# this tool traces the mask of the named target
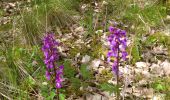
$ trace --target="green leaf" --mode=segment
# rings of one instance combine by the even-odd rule
[[[139,45],[139,41],[137,39],[134,43],[134,46],[132,48],[132,54],[133,58],[132,63],[134,63],[141,59],[140,54]]]
[[[73,76],[77,73],[76,72],[72,66],[71,67],[71,62],[69,61],[65,61],[64,64],[64,73],[65,77],[70,78],[75,77]]]
[[[157,84],[156,89],[159,90],[164,90],[165,88],[163,85],[159,84]]]
[[[61,100],[65,100],[65,95],[60,93],[59,95],[59,99]]]
[[[83,64],[82,64],[80,68],[80,71],[84,79],[90,79],[92,75],[90,71],[87,69],[87,65]]]
[[[167,89],[165,82],[164,84],[165,80],[163,79],[158,79],[160,78],[156,79],[155,80],[151,85],[151,87],[157,91],[163,91]]]
[[[29,84],[34,85],[35,85],[35,82],[31,76],[29,76],[28,80]]]
[[[144,40],[144,44],[147,46],[153,45],[153,42],[154,44],[157,40],[158,39],[154,36],[153,35],[149,36],[146,40],[145,42]]]
[[[71,78],[70,82],[71,80],[71,86],[75,89],[79,89],[81,86],[81,80],[77,78]]]
[[[57,94],[53,91],[51,91],[49,97],[46,98],[46,100],[53,100],[56,95]]]
[[[114,92],[114,91],[118,91],[117,90],[116,86],[112,85],[108,83],[102,83],[104,84],[100,84],[100,86],[101,90],[108,91],[110,94]]]

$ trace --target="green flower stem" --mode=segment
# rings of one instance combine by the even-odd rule
[[[119,100],[120,95],[119,90],[119,59],[120,61],[119,57],[119,53],[120,51],[118,47],[118,51],[117,62],[117,73],[116,71],[117,75],[116,79],[117,83],[117,92],[116,90],[117,94],[117,100]]]

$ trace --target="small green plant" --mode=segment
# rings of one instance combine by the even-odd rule
[[[164,77],[162,78],[155,78],[151,84],[151,86],[154,90],[156,94],[157,93],[165,94],[165,95],[164,99],[167,100],[170,98],[170,91],[169,93],[170,89],[170,82],[169,77]]]
[[[90,72],[91,71],[87,69],[87,65],[83,64],[80,66],[80,72],[84,80],[88,80],[88,79],[92,78],[92,73]]]
[[[99,85],[101,89],[102,90],[104,91],[108,91],[110,94],[117,91],[117,90],[116,86],[112,85],[108,83],[104,83]]]
[[[63,65],[59,65],[57,62],[59,59],[59,55],[58,51],[57,46],[59,46],[59,43],[55,40],[54,35],[54,33],[47,33],[43,40],[43,45],[42,50],[44,54],[44,62],[46,66],[46,70],[45,74],[48,81],[50,81],[51,84],[55,86],[56,90],[57,98],[57,100],[59,100],[59,90],[62,86],[63,77],[62,79],[64,67]]]

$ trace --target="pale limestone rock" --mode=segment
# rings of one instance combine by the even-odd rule
[[[84,29],[81,25],[79,28],[78,26],[75,30],[75,32],[83,32],[84,30]]]
[[[154,94],[154,97],[153,95],[152,100],[165,100],[165,96],[167,95],[163,94],[157,93],[159,94]]]
[[[98,68],[98,71],[101,75],[102,73],[102,71],[106,68],[104,66],[100,66],[100,68]]]
[[[101,62],[101,60],[100,59],[96,59],[92,61],[91,66],[95,68],[98,68]]]
[[[142,71],[143,76],[148,79],[152,76],[151,75],[148,71]]]
[[[82,58],[82,61],[80,62],[84,63],[88,63],[90,60],[90,56],[86,55]]]
[[[151,73],[157,75],[155,76],[159,76],[163,75],[163,71],[161,66],[159,64],[155,64],[153,63],[150,68],[151,68]]]
[[[143,80],[145,79],[139,81],[139,86],[146,85],[147,83],[148,85],[147,80]]]
[[[113,99],[109,99],[106,97],[96,93],[92,94],[90,94],[86,95],[86,100],[111,100]]]
[[[110,79],[109,81],[108,79],[108,83],[115,85],[118,83],[114,80]]]
[[[48,85],[48,83],[47,82],[43,82],[42,85]]]
[[[108,5],[108,2],[104,1],[103,0],[102,5]]]
[[[169,76],[170,74],[170,62],[166,60],[161,64],[161,66],[163,69],[165,75]]]
[[[135,64],[137,68],[141,68],[142,69],[148,67],[148,64],[145,62],[136,62],[136,64]]]

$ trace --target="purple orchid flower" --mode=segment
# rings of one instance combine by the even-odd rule
[[[43,39],[43,45],[42,50],[44,53],[44,62],[46,66],[46,75],[45,73],[47,80],[54,80],[50,78],[52,78],[52,76],[56,76],[54,78],[56,86],[56,88],[60,88],[63,86],[61,85],[63,80],[62,79],[63,71],[64,67],[63,65],[61,66],[57,66],[57,64],[56,64],[59,59],[59,55],[58,51],[57,46],[59,46],[59,43],[55,40],[54,35],[53,33],[47,33],[45,37]]]

